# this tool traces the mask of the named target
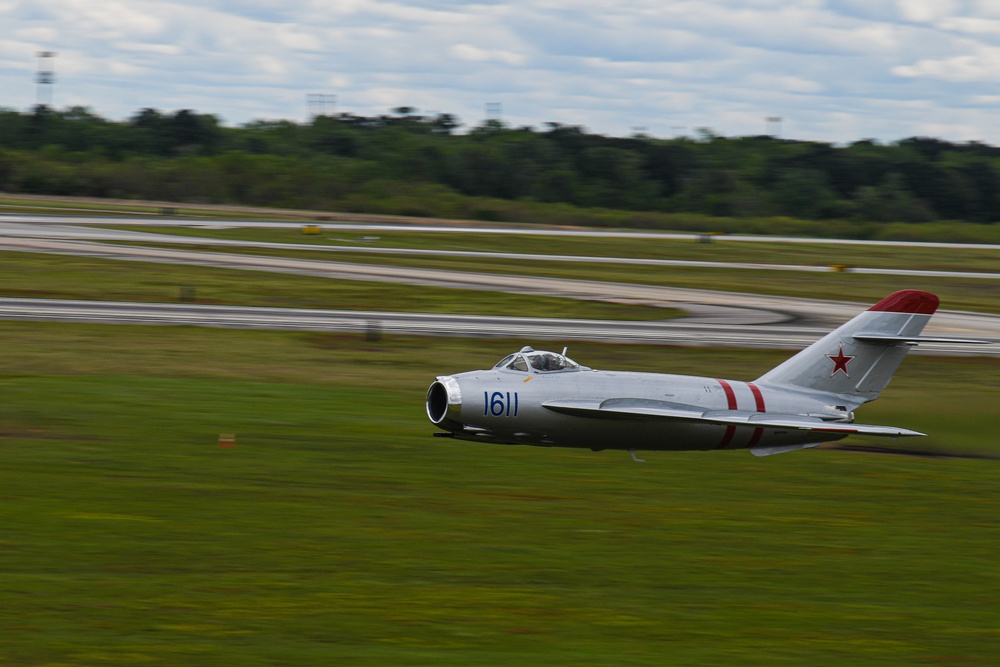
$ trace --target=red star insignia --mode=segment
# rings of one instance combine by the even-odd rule
[[[848,366],[849,362],[853,360],[856,356],[845,355],[842,344],[837,355],[824,355],[834,363],[834,368],[830,377],[834,377],[839,372],[843,372],[845,376],[849,377]]]

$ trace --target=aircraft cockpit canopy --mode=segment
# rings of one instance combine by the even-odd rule
[[[540,372],[544,373],[569,372],[591,369],[582,366],[565,355],[565,351],[561,353],[546,351],[537,351],[529,346],[525,346],[517,353],[509,355],[495,365],[493,369],[504,369],[523,372]]]

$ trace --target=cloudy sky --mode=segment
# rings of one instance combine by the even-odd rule
[[[1000,0],[620,0],[417,0],[402,2],[383,0],[0,0],[0,106],[25,110],[36,103],[36,51],[55,50],[54,106],[84,105],[109,118],[122,119],[147,106],[167,111],[185,108],[218,115],[229,125],[265,118],[306,119],[308,94],[332,95],[325,110],[375,116],[405,104],[426,113],[446,112],[457,115],[467,127],[478,125],[491,111],[509,125],[578,124],[593,132],[623,136],[639,130],[655,136],[693,135],[700,126],[730,137],[776,131],[789,138],[843,142],[866,138],[888,141],[916,135],[1000,143]]]

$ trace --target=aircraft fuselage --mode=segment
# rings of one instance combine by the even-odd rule
[[[482,442],[582,448],[633,450],[698,450],[735,449],[759,446],[779,447],[842,439],[846,433],[819,434],[795,429],[657,419],[633,415],[597,419],[543,406],[557,396],[562,404],[591,403],[608,407],[607,397],[626,397],[631,405],[646,401],[712,410],[745,412],[749,416],[770,411],[814,415],[840,423],[851,418],[846,406],[832,406],[802,394],[792,394],[740,381],[656,373],[582,370],[547,373],[528,373],[499,368],[474,371],[439,377],[428,391],[427,409],[430,420],[458,439]]]

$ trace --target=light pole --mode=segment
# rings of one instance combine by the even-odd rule
[[[781,126],[783,118],[779,116],[770,116],[766,118],[766,133],[770,136],[780,138],[781,134]]]
[[[57,53],[52,51],[38,51],[36,55],[38,59],[38,68],[36,76],[37,89],[36,96],[36,102],[38,106],[52,106],[52,88],[55,82],[54,63],[54,59]]]

